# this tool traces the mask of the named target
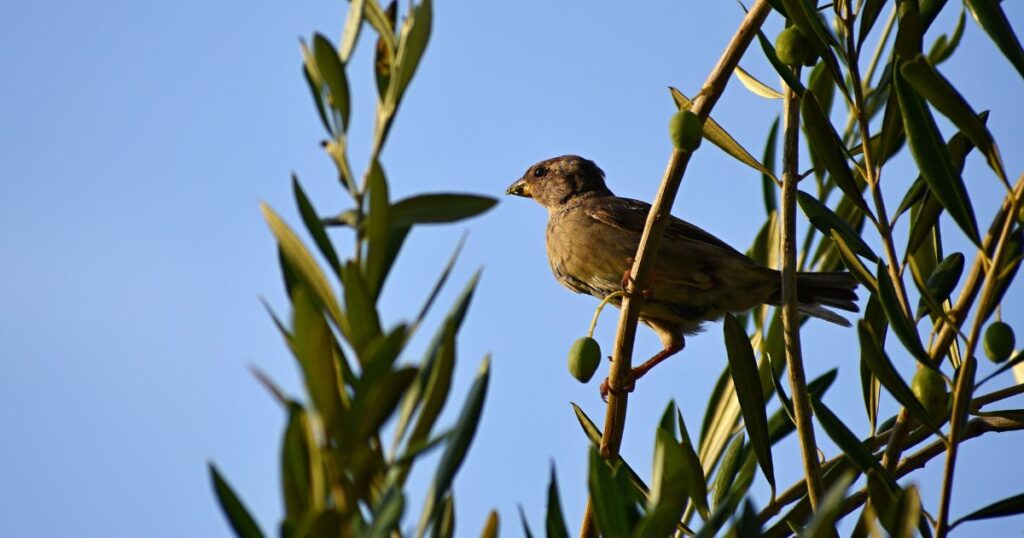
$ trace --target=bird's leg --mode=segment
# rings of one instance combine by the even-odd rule
[[[643,363],[631,370],[630,377],[634,383],[651,369],[658,364],[682,350],[684,346],[681,338],[679,342],[665,348]]]
[[[645,362],[636,367],[632,368],[627,378],[628,382],[625,387],[611,387],[608,377],[603,381],[599,388],[602,399],[606,399],[609,392],[621,393],[632,392],[635,387],[635,382],[655,366],[682,350],[686,344],[682,335],[673,327],[665,326],[657,322],[646,321],[658,335],[663,344],[663,349]]]

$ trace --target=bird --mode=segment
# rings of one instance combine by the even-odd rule
[[[651,207],[648,203],[614,195],[605,182],[605,174],[594,162],[576,155],[564,155],[535,163],[506,189],[506,194],[531,198],[547,210],[546,249],[550,267],[557,281],[572,291],[604,299],[618,291],[627,291],[629,272]],[[652,329],[664,348],[642,364],[631,369],[627,386],[611,388],[606,378],[599,389],[603,398],[611,391],[632,391],[637,381],[655,366],[683,349],[686,337],[700,332],[706,323],[719,320],[727,313],[743,312],[762,304],[781,305],[781,272],[758,263],[708,232],[675,216],[671,216],[660,243],[649,287],[642,292],[639,320]],[[857,312],[856,280],[847,272],[797,272],[797,297],[799,312],[849,328],[850,322],[828,308]],[[621,294],[609,302],[621,308]]]

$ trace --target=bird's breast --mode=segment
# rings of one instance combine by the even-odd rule
[[[557,280],[571,290],[601,298],[619,289],[622,275],[630,267],[626,260],[635,253],[635,245],[626,245],[604,226],[588,217],[570,214],[550,217],[546,232],[547,254],[552,271]]]

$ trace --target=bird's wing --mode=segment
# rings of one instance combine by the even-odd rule
[[[651,205],[644,202],[632,199],[611,197],[600,199],[602,203],[597,203],[587,206],[589,216],[606,224],[627,232],[634,233],[639,237],[643,230]],[[749,258],[713,235],[700,228],[674,216],[670,216],[669,224],[665,231],[664,238],[671,240],[678,240],[695,242],[705,247],[715,248],[748,261]]]
[[[732,259],[744,265],[753,264],[753,261],[724,242],[700,228],[672,216],[662,242],[661,251],[655,271],[657,281],[666,284],[676,284],[707,291],[716,286],[714,260],[721,260],[725,254],[725,259]],[[650,207],[646,202],[623,198],[602,198],[584,206],[584,211],[593,219],[634,236],[634,241],[639,242]]]

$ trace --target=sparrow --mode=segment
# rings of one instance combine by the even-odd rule
[[[626,291],[629,273],[651,205],[645,202],[615,196],[605,183],[605,174],[594,162],[575,155],[564,155],[539,162],[529,167],[523,176],[508,187],[506,194],[531,198],[547,209],[546,248],[549,263],[556,280],[571,290],[603,299],[618,291]],[[686,336],[698,333],[707,322],[719,320],[728,312],[743,312],[762,304],[779,306],[781,302],[781,273],[758,263],[701,228],[672,216],[660,244],[649,288],[643,291],[639,319],[654,331],[664,348],[648,360],[631,370],[628,385],[615,391],[632,391],[635,383],[652,368],[683,349]],[[825,307],[857,312],[856,281],[848,272],[799,272],[797,276],[797,297],[801,313],[844,326],[850,326],[849,321]],[[603,397],[612,389],[606,378],[600,389]],[[620,308],[621,296],[610,301]]]

